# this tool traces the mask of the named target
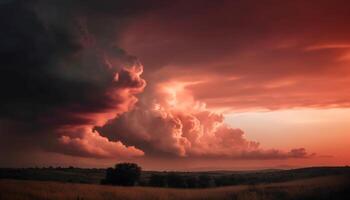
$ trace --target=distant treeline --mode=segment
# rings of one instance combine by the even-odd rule
[[[0,179],[8,179],[29,180],[52,181],[65,182],[78,183],[99,184],[101,180],[105,177],[106,169],[99,169],[95,168],[91,169],[71,167],[66,168],[60,167],[41,167],[43,168],[36,167],[31,168],[0,168]]]
[[[350,167],[316,167],[312,168],[306,168],[290,170],[283,170],[248,172],[230,172],[210,172],[192,173],[194,172],[187,173],[171,172],[155,173],[151,174],[148,183],[140,183],[149,186],[164,187],[187,188],[203,188],[224,186],[237,185],[251,185],[265,183],[283,182],[293,180],[316,177],[334,175],[350,175]]]
[[[247,184],[250,185],[254,184],[280,182],[308,178],[331,175],[335,175],[350,174],[350,167],[313,167],[311,168],[305,168],[289,170],[276,170],[254,171],[220,171],[198,172],[174,172],[142,171],[136,180],[135,185],[144,186],[164,187],[183,188],[203,188],[223,186]],[[111,178],[113,174],[112,168],[106,169],[89,169],[70,167],[66,168],[56,167],[47,167],[45,168],[24,168],[20,169],[6,168],[0,168],[0,179],[12,179],[31,180],[54,181],[79,183],[100,184],[110,184],[107,179],[108,170]]]

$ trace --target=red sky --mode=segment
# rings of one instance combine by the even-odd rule
[[[146,169],[202,170],[209,169],[248,169],[297,167],[323,165],[350,165],[350,27],[350,5],[348,1],[301,0],[291,1],[238,1],[220,0],[216,1],[191,1],[131,3],[109,3],[78,5],[73,4],[51,5],[39,1],[34,10],[39,13],[37,21],[44,24],[43,28],[32,28],[35,34],[29,34],[20,21],[16,30],[21,35],[27,35],[33,42],[25,45],[36,46],[36,42],[49,47],[33,51],[35,55],[24,58],[49,57],[46,63],[36,62],[32,65],[47,65],[51,69],[48,73],[40,67],[28,71],[29,82],[33,85],[18,97],[9,92],[5,105],[15,106],[14,110],[4,108],[6,115],[0,117],[0,129],[5,133],[3,137],[22,148],[11,150],[13,145],[6,145],[2,153],[7,155],[0,162],[3,166],[24,165],[73,165],[87,167],[104,167],[120,161],[138,162]],[[51,33],[51,23],[72,34],[56,37],[55,32]],[[23,124],[27,116],[33,126],[43,128],[17,129],[17,123]],[[64,16],[50,10],[65,9],[68,14]],[[10,52],[20,51],[18,55],[26,54],[26,48],[18,48]],[[74,19],[71,26],[62,23],[66,16],[68,20]],[[48,81],[55,84],[47,88],[40,85]],[[36,91],[58,91],[41,95]],[[16,91],[21,84],[14,84],[11,91]],[[9,66],[23,64],[11,60]],[[38,105],[43,106],[42,111],[33,110]],[[29,148],[31,153],[31,159],[26,159]],[[40,36],[46,40],[40,40],[32,35]],[[53,57],[42,52],[53,52]],[[41,72],[48,77],[42,80]],[[36,59],[28,59],[29,64]],[[19,115],[18,110],[26,114]],[[32,137],[21,137],[26,134]]]
[[[304,147],[309,152],[317,154],[312,158],[286,161],[281,161],[282,165],[300,166],[305,165],[347,165],[350,161],[350,123],[349,119],[350,89],[350,43],[348,23],[350,19],[348,10],[349,4],[345,1],[230,1],[189,5],[185,3],[151,13],[132,23],[125,32],[121,44],[131,53],[139,56],[145,67],[155,67],[155,70],[145,74],[149,79],[161,82],[170,80],[186,84],[185,88],[196,100],[206,103],[209,109],[216,111],[223,111],[227,123],[244,131],[247,138],[257,141],[265,148],[290,149],[294,147]],[[276,165],[276,161],[266,161],[261,165]]]

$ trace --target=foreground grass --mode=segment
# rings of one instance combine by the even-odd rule
[[[281,183],[254,185],[247,185],[226,187],[206,189],[175,189],[161,188],[139,187],[121,187],[94,185],[31,181],[5,180],[0,180],[0,200],[55,200],[67,199],[68,200],[110,200],[114,199],[133,200],[139,199],[152,200],[175,200],[216,199],[259,200],[271,200],[296,199],[300,200],[307,199],[313,200],[318,199],[350,199],[349,176],[330,176],[325,177],[306,179]]]

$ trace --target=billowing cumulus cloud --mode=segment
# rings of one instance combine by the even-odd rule
[[[124,69],[114,75],[114,77],[111,81],[112,87],[110,90],[106,90],[105,93],[110,100],[109,102],[106,102],[105,109],[98,111],[93,111],[72,113],[67,111],[66,115],[77,115],[76,118],[83,119],[86,123],[78,124],[64,124],[56,130],[61,136],[59,139],[60,149],[67,154],[82,156],[87,156],[107,158],[113,158],[127,156],[125,157],[143,155],[142,151],[132,146],[131,147],[127,147],[119,141],[115,142],[111,142],[106,138],[101,136],[94,128],[96,126],[103,126],[109,120],[117,117],[121,114],[130,110],[137,101],[136,97],[134,95],[142,91],[145,86],[145,81],[138,76],[142,74],[142,68],[138,68],[134,67],[130,69]],[[67,117],[63,115],[60,117]]]
[[[82,138],[78,137],[74,139],[64,135],[58,139],[61,144],[64,151],[64,153],[77,156],[91,157],[102,158],[119,158],[137,156],[141,156],[145,154],[140,150],[132,146],[131,147],[127,147],[122,143],[120,141],[114,142],[109,141],[106,137],[101,137],[98,132],[86,132]]]
[[[141,106],[115,119],[110,121],[104,126],[96,129],[104,136],[115,141],[121,141],[126,144],[135,146],[145,151],[145,155],[160,156],[193,157],[218,158],[220,157],[232,159],[274,159],[297,158],[303,158],[311,156],[303,149],[293,149],[289,152],[285,152],[273,149],[261,149],[258,142],[247,140],[243,131],[229,126],[224,121],[224,116],[220,113],[209,110],[203,102],[196,101],[189,92],[185,89],[186,83],[169,82],[171,83],[160,83],[154,90],[155,91],[146,101],[141,103]]]

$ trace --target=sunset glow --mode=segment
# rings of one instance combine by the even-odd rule
[[[2,167],[24,166],[75,165],[83,167],[105,167],[117,162],[127,161],[140,163],[144,168],[152,170],[251,169],[350,165],[350,3],[346,1],[192,1],[119,3],[106,3],[88,2],[84,5],[67,1],[61,4],[42,1],[1,3],[0,17],[11,22],[2,22],[0,87],[3,93],[0,109],[0,163]]]

